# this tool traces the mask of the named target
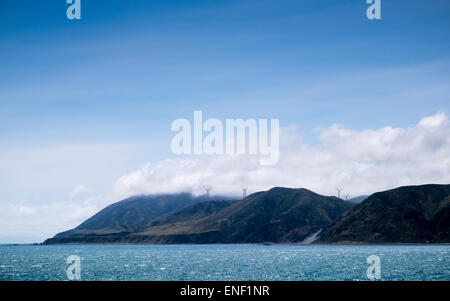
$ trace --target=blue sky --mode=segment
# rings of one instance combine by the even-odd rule
[[[195,109],[203,109],[205,113],[218,118],[259,116],[278,117],[283,124],[297,123],[306,131],[320,125],[339,123],[358,128],[377,127],[388,122],[395,126],[409,125],[425,114],[449,108],[445,99],[428,100],[425,107],[417,102],[412,110],[408,99],[385,100],[381,97],[367,105],[362,98],[383,92],[386,84],[395,89],[395,82],[385,83],[381,77],[368,79],[370,83],[356,85],[350,89],[308,99],[300,97],[303,88],[354,75],[364,76],[373,72],[446,61],[450,52],[450,2],[442,1],[383,1],[381,21],[370,21],[365,17],[366,1],[131,1],[82,1],[82,21],[70,21],[65,17],[66,1],[2,1],[0,8],[0,55],[1,139],[5,141],[31,140],[37,143],[54,143],[63,140],[74,141],[124,139],[167,136],[171,119],[189,115]],[[436,73],[437,77],[449,77],[448,67]],[[361,104],[336,100],[360,97]],[[399,85],[407,82],[408,78],[395,78]],[[423,83],[430,79],[425,76],[416,80]],[[397,110],[404,111],[399,117]]]
[[[450,102],[450,2],[446,0],[382,0],[382,20],[372,21],[366,19],[366,0],[229,1],[152,1],[82,0],[82,20],[67,20],[65,0],[33,1],[0,0],[0,142],[3,167],[0,174],[0,196],[3,202],[43,203],[64,198],[76,184],[88,184],[101,195],[120,176],[145,164],[170,157],[171,122],[177,118],[192,118],[193,110],[203,110],[205,118],[279,118],[281,126],[296,125],[307,144],[317,144],[317,129],[337,124],[356,130],[377,129],[387,126],[406,128],[415,126],[421,118],[441,112],[449,113]],[[110,155],[102,155],[102,149],[110,150]]]

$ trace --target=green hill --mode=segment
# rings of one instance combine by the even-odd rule
[[[242,200],[236,201],[212,201],[198,202],[172,213],[166,213],[156,216],[156,210],[152,209],[155,203],[141,199],[132,205],[123,206],[123,200],[118,207],[113,204],[73,230],[59,234],[44,243],[100,243],[104,242],[137,243],[247,243],[270,242],[300,242],[310,235],[329,226],[346,211],[351,208],[353,204],[334,197],[323,196],[305,189],[277,188],[268,191],[255,193]],[[159,197],[157,205],[160,209],[164,200]],[[140,207],[146,208],[141,213]]]
[[[403,187],[373,194],[359,204],[354,204],[332,196],[323,196],[306,189],[276,188],[252,194],[241,200],[231,201],[224,198],[209,201],[204,197],[194,197],[189,194],[182,194],[133,197],[107,207],[74,229],[58,234],[53,238],[46,240],[44,244],[67,243],[145,243],[162,244],[185,243],[285,243],[313,242],[318,234],[322,235],[315,243],[430,243],[450,242],[449,230],[450,222],[450,185],[424,185]]]
[[[387,191],[375,193],[356,206],[346,214],[322,236],[321,241],[326,242],[352,242],[375,243],[401,243],[450,242],[450,185],[423,185],[402,187]]]

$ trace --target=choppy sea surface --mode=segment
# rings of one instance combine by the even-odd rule
[[[70,255],[80,256],[80,280],[215,280],[273,280],[277,281],[302,280],[368,280],[367,271],[371,264],[367,263],[367,258],[373,254],[380,258],[380,280],[450,280],[450,245],[275,245],[235,244],[233,245],[51,245],[47,246],[33,245],[0,246],[0,280],[68,280],[67,271],[71,265],[66,262]]]

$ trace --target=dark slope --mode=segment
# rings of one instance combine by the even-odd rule
[[[205,201],[194,204],[189,206],[174,213],[165,215],[158,218],[152,221],[151,226],[156,226],[160,224],[166,224],[180,222],[184,222],[189,221],[198,220],[204,217],[209,216],[222,210],[232,205],[234,201],[226,200],[219,200],[215,201]]]
[[[187,193],[182,193],[178,194],[167,194],[131,197],[113,204],[105,208],[84,222],[74,229],[57,234],[55,238],[81,237],[87,235],[100,235],[138,232],[151,225],[152,220],[165,214],[172,213],[192,204],[206,200],[206,196],[195,197]]]
[[[222,211],[216,216],[202,222],[204,230],[209,229],[217,229],[223,237],[224,242],[243,242],[247,243],[266,242],[300,242],[309,235],[321,229],[325,229],[329,226],[353,205],[335,197],[322,196],[306,189],[294,189],[277,187],[267,191],[253,194],[241,201],[235,203]]]
[[[216,214],[231,205],[236,201],[222,200],[216,201],[206,201],[197,203],[189,206],[174,213],[165,215],[154,219],[151,223],[150,227],[138,234],[143,235],[151,235],[174,234],[191,233],[196,231],[192,227],[208,218],[213,218],[218,215]]]
[[[357,205],[344,216],[322,236],[321,241],[326,242],[352,242],[375,243],[414,243],[437,242],[450,242],[449,230],[450,226],[450,185],[423,185],[402,187],[388,191],[375,193],[361,203]]]

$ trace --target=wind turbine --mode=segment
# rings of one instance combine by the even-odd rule
[[[210,194],[211,188],[210,186],[206,187],[205,188],[206,194],[206,198],[209,199],[210,198]]]
[[[343,189],[341,188],[336,187],[338,188],[336,188],[338,193],[338,198],[341,198],[341,191],[343,191]]]

